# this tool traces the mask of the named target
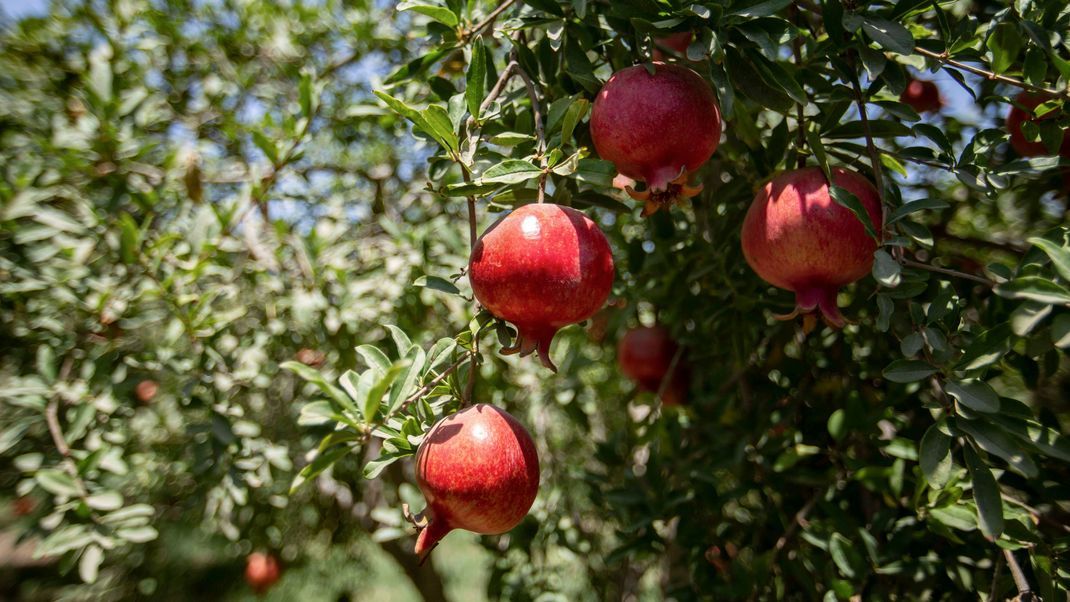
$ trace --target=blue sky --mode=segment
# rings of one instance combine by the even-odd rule
[[[7,16],[15,18],[21,18],[26,16],[41,15],[46,14],[48,10],[49,0],[0,0],[0,11]]]

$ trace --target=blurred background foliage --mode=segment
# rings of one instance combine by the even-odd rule
[[[1061,0],[899,2],[732,0],[406,1],[99,0],[54,2],[45,15],[6,20],[0,39],[0,582],[0,597],[29,600],[251,598],[240,578],[250,551],[271,551],[281,559],[284,577],[267,595],[278,600],[851,599],[1003,599],[1022,589],[1008,562],[1044,600],[1066,599],[1070,506],[1067,427],[1070,256],[1065,168],[1057,156],[1018,158],[1008,146],[1003,118],[1021,86],[1053,90],[1052,116],[1026,131],[1055,150],[1070,117],[1059,108],[1070,81],[1070,11]],[[471,198],[480,232],[504,209],[533,200],[545,164],[548,199],[587,210],[609,236],[618,268],[613,302],[584,327],[565,328],[552,349],[559,373],[495,352],[511,332],[475,306],[465,277]],[[770,288],[747,268],[739,249],[738,226],[759,183],[797,164],[844,164],[870,176],[874,155],[882,167],[888,226],[873,274],[839,296],[852,325],[840,331],[772,319],[791,308],[790,294]],[[706,189],[690,206],[640,220],[637,206],[610,184],[616,170],[594,157],[585,120],[595,93],[613,71],[648,58],[653,37],[692,30],[694,43],[679,57],[714,84],[728,125],[719,151],[699,175]],[[453,535],[419,568],[400,505],[423,506],[409,459],[426,428],[467,399],[505,406],[532,431],[543,466],[539,498],[523,524],[501,537]],[[663,323],[687,349],[694,378],[686,407],[663,407],[619,376],[614,343],[629,326]],[[937,80],[947,107],[920,118],[898,95],[913,76]],[[516,78],[480,108],[510,60],[533,82],[534,95]],[[868,100],[868,140],[855,89]],[[496,178],[507,160],[532,166]],[[548,152],[536,147],[539,116]],[[949,59],[1004,78],[980,76]]]

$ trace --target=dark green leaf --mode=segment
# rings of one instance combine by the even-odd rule
[[[1002,502],[999,487],[989,468],[980,458],[970,445],[963,447],[967,468],[973,483],[974,497],[978,512],[978,524],[985,537],[990,540],[998,539],[1004,529]]]

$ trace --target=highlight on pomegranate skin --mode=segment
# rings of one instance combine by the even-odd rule
[[[613,162],[620,173],[646,185],[644,191],[626,190],[633,198],[644,203],[643,217],[697,194],[703,187],[688,185],[688,176],[710,158],[718,146],[722,128],[720,109],[711,86],[694,71],[680,65],[656,62],[622,69],[611,76],[595,98],[590,121],[590,131],[595,148],[601,158]]]
[[[1022,129],[1022,124],[1027,121],[1035,123],[1055,118],[1059,111],[1052,111],[1038,118],[1034,116],[1033,110],[1045,101],[1046,97],[1028,92],[1023,92],[1016,97],[1006,119],[1006,126],[1010,136],[1010,144],[1017,154],[1022,157],[1046,156],[1051,154],[1046,145],[1040,140],[1034,142],[1027,139]],[[1070,155],[1070,138],[1064,131],[1060,154]]]
[[[525,356],[537,351],[543,365],[556,371],[549,352],[553,338],[560,328],[587,319],[602,307],[610,293],[614,277],[613,257],[607,239],[597,225],[583,213],[571,208],[548,203],[525,205],[513,211],[488,228],[476,243],[470,260],[468,274],[476,299],[495,316],[512,323],[517,329],[518,337],[514,347],[501,350],[504,354],[516,353]]]
[[[900,101],[910,106],[918,113],[933,112],[937,112],[942,108],[943,104],[939,89],[933,81],[915,79],[911,79],[906,87],[900,97]]]
[[[649,327],[639,327],[628,330],[619,340],[617,358],[622,373],[637,384],[640,390],[661,394],[662,403],[666,405],[681,405],[685,403],[689,387],[690,371],[686,359],[682,354],[673,366],[679,347],[667,329],[659,325]]]
[[[415,552],[422,560],[451,530],[460,529],[488,535],[504,533],[515,527],[528,513],[537,495],[539,483],[539,462],[534,442],[525,427],[510,414],[492,405],[478,404],[441,419],[426,435],[416,455],[417,482],[427,502],[423,515],[428,521],[417,537]]]
[[[745,217],[741,234],[742,249],[747,262],[762,279],[773,285],[796,293],[796,309],[792,312],[777,319],[790,319],[818,309],[829,326],[840,328],[846,323],[836,304],[836,296],[840,288],[861,278],[870,272],[877,243],[866,231],[857,216],[833,200],[823,170],[814,167],[782,172],[764,185],[757,193]],[[865,208],[878,232],[883,224],[881,203],[876,189],[866,178],[848,169],[832,168],[833,182],[856,196]]]

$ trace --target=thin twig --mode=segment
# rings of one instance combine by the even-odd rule
[[[879,153],[874,142],[866,107],[866,101],[863,95],[856,69],[857,62],[853,53],[849,55],[852,72],[851,82],[859,112],[873,173],[874,180],[882,206],[884,202],[883,175]]]
[[[1045,95],[1052,98],[1059,98],[1070,101],[1070,92],[1057,90],[1034,85],[1020,80],[975,67],[951,58],[948,52],[936,53],[920,47],[914,47],[915,52],[924,56],[938,61],[946,65],[958,68],[993,81],[997,81],[1039,94]]]
[[[804,104],[799,102],[796,106],[797,132],[796,133],[796,160],[797,168],[801,169],[805,167],[806,163],[806,157],[802,150],[806,144],[805,131]],[[803,41],[802,36],[796,35],[793,40],[793,50],[794,62],[797,68],[802,65],[802,53]],[[799,19],[799,13],[796,6],[793,4],[789,10],[794,21],[797,23]]]
[[[988,598],[989,602],[997,602],[997,595],[999,590],[998,585],[1004,561],[1004,556],[1001,554],[996,558],[992,581]]]
[[[773,559],[775,560],[777,554],[784,548],[794,535],[798,528],[808,526],[807,517],[817,502],[824,494],[826,490],[820,490],[796,513],[792,521],[788,526],[783,535],[775,542]]]
[[[430,392],[433,388],[467,361],[475,356],[475,352],[468,352],[440,373],[434,378],[402,402],[395,413],[404,412],[411,404]]]
[[[477,35],[492,24],[497,19],[500,14],[506,10],[516,2],[516,0],[506,0],[493,11],[482,21],[473,26],[472,28],[462,33],[461,37],[462,41],[466,41]]]
[[[539,180],[537,202],[543,204],[545,197],[545,188],[548,174],[546,152],[546,142],[541,105],[534,82],[528,73],[519,65],[514,47],[512,63],[517,64],[516,73],[523,81],[532,107],[534,124],[536,136],[536,156],[539,160],[542,171]]]
[[[993,281],[983,277],[974,275],[951,269],[934,266],[902,257],[899,261],[902,265],[951,276],[969,280],[983,284],[990,287],[993,287],[997,284]]]
[[[1024,602],[1032,599],[1032,589],[1012,550],[1004,549],[1003,555],[1007,562],[1011,574],[1019,593],[1019,599]]]

